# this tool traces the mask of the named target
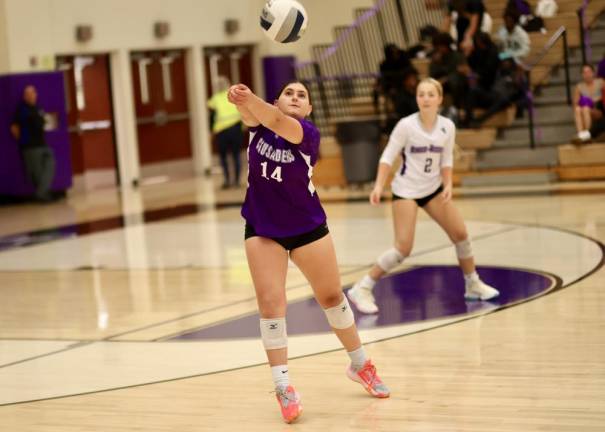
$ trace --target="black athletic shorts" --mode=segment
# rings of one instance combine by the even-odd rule
[[[418,198],[414,199],[419,207],[423,207],[436,196],[443,191],[443,185],[440,185],[436,191],[427,196],[420,198]],[[410,199],[408,198],[401,197],[393,193],[392,198],[393,202],[394,201],[402,199]]]
[[[294,236],[287,237],[271,238],[270,239],[276,242],[289,252],[295,249],[306,245],[320,239],[329,234],[329,230],[325,222],[316,228],[308,232]],[[246,223],[245,228],[245,239],[258,236],[253,228],[250,224]]]

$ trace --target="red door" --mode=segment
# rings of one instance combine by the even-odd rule
[[[88,55],[84,56],[57,56],[57,68],[64,71],[68,120],[70,134],[73,175],[83,174],[86,178],[85,187],[92,188],[118,184],[118,174],[110,80],[109,61],[109,55]]]
[[[156,51],[132,52],[131,59],[136,114],[140,165],[144,166],[149,164],[187,159],[191,159],[192,155],[185,66],[185,50],[163,50]]]

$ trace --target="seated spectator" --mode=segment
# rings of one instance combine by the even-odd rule
[[[380,65],[380,89],[384,95],[392,95],[393,93],[399,86],[405,71],[412,67],[411,63],[405,51],[402,50],[394,44],[386,44],[384,47],[384,52],[385,58]]]
[[[418,111],[418,107],[416,99],[416,89],[419,80],[417,71],[413,69],[408,69],[405,73],[398,89],[394,96],[393,101],[392,113],[388,117],[385,133],[389,134],[400,119]]]
[[[591,136],[590,140],[599,141],[603,142],[605,135],[605,108],[603,102],[604,98],[602,97],[601,103],[597,103],[597,109],[599,112],[597,116],[593,116],[591,126],[589,131]],[[584,142],[580,139],[576,139],[572,141],[577,144]],[[603,88],[602,96],[605,96],[605,85]]]
[[[435,26],[431,25],[426,25],[420,29],[419,36],[419,43],[411,47],[407,50],[407,53],[410,58],[429,58],[432,54],[433,50],[432,41],[435,36],[440,32]]]
[[[448,13],[444,19],[442,31],[450,33],[450,26],[454,23],[456,40],[458,48],[467,55],[471,50],[475,33],[481,30],[486,31],[482,26],[484,18],[485,8],[482,0],[450,0],[448,3]]]
[[[479,127],[483,122],[496,113],[505,109],[512,104],[520,102],[523,98],[523,90],[525,86],[523,73],[511,59],[507,59],[502,61],[493,84],[489,91],[486,91],[477,85],[468,92],[465,109],[466,113],[465,126],[475,128]],[[473,111],[476,108],[481,108],[485,110],[481,115],[475,118]]]
[[[473,50],[467,60],[468,64],[477,78],[477,85],[484,90],[489,91],[494,83],[500,63],[498,48],[492,40],[489,34],[480,31],[475,37]]]
[[[500,63],[498,50],[488,34],[481,32],[475,36],[473,51],[467,60],[468,65],[461,65],[460,70],[467,78],[468,90],[465,95],[464,99],[465,119],[462,123],[461,127],[468,127],[473,118],[472,112],[476,108],[485,108],[491,105],[495,95],[492,94],[492,88],[495,82]]]
[[[417,72],[414,70],[408,70],[406,74],[404,75],[401,87],[395,98],[395,111],[400,119],[418,111],[418,107],[416,97],[416,90],[419,80]]]
[[[464,56],[459,52],[452,49],[453,40],[449,34],[445,33],[439,33],[433,40],[433,44],[434,50],[429,67],[429,75],[433,78],[438,80],[443,86],[445,94],[450,96],[453,100],[453,105],[459,108],[463,105],[464,94],[466,87],[466,77],[458,71],[458,67],[465,62]]]
[[[55,161],[53,151],[46,143],[44,128],[46,120],[44,111],[37,105],[37,92],[35,86],[29,85],[23,90],[23,99],[18,106],[15,112],[10,128],[12,135],[18,142],[23,159],[26,174],[35,188],[34,198],[40,202],[52,201],[54,197],[51,191],[51,187],[55,172]]]
[[[373,102],[374,108],[378,113],[379,107],[379,97],[382,93],[386,99],[386,105],[393,105],[393,98],[399,87],[405,72],[411,69],[415,71],[406,52],[402,50],[394,44],[390,43],[384,46],[384,53],[385,57],[380,66],[378,79],[375,84],[373,91]]]
[[[577,84],[575,88],[573,97],[574,115],[577,132],[577,139],[583,142],[590,140],[593,135],[590,131],[593,121],[602,117],[602,111],[603,103],[602,101],[603,79],[594,77],[594,68],[588,64],[582,66],[582,81]]]
[[[501,47],[500,50],[500,59],[506,59],[511,58],[517,63],[521,63],[523,58],[529,54],[530,50],[530,40],[528,34],[518,24],[518,16],[508,13],[504,15],[504,25],[497,31],[497,38]]]

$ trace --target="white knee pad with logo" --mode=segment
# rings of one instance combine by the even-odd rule
[[[405,256],[399,252],[396,248],[391,248],[379,256],[377,260],[377,263],[380,268],[386,272],[387,272],[401,264],[404,260]]]
[[[473,257],[472,247],[470,241],[471,240],[466,239],[460,242],[456,243],[455,244],[456,252],[458,259],[465,259]]]
[[[332,308],[324,309],[328,322],[332,328],[339,329],[346,329],[354,324],[354,316],[346,296],[343,295],[343,299],[340,304]]]
[[[261,336],[265,350],[273,350],[287,347],[287,338],[286,321],[285,316],[281,318],[266,319],[260,318],[260,324]]]

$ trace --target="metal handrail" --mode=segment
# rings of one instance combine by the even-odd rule
[[[526,97],[528,104],[528,118],[530,138],[530,148],[535,149],[535,144],[534,121],[533,108],[533,95],[531,91],[531,79],[530,74],[533,69],[541,61],[560,38],[563,38],[563,52],[565,73],[566,93],[568,106],[572,104],[571,89],[569,66],[568,49],[567,34],[567,30],[564,26],[560,26],[554,33],[541,51],[537,56],[536,59],[529,64],[521,64],[526,74],[527,80],[527,87]]]
[[[577,12],[579,23],[580,46],[581,50],[582,64],[586,64],[587,60],[586,51],[585,35],[584,16],[586,6],[584,5],[576,10]]]

